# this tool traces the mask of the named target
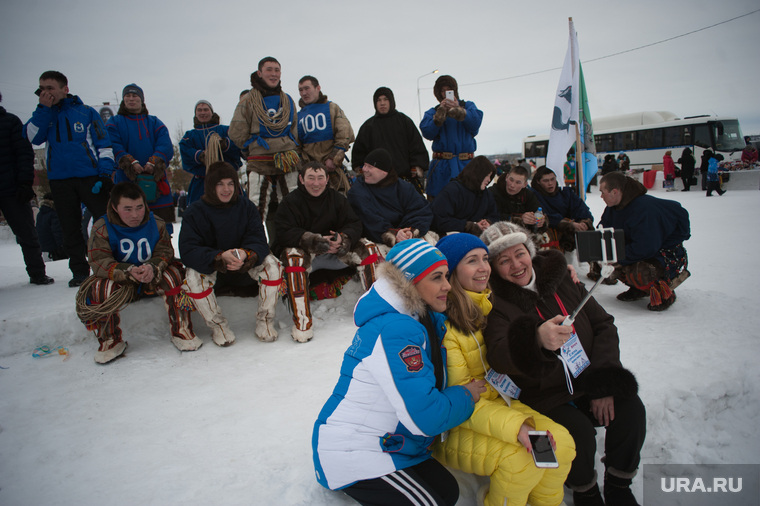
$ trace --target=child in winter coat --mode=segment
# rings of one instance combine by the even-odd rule
[[[467,421],[451,430],[444,441],[435,445],[434,456],[447,466],[467,472],[490,477],[490,488],[479,493],[480,504],[491,506],[506,504],[515,505],[554,506],[562,503],[564,482],[575,456],[575,447],[573,439],[565,428],[514,398],[509,403],[488,383],[487,390],[476,404],[473,414]],[[487,247],[480,238],[467,234],[453,234],[440,240],[436,246],[446,255],[450,268],[450,281],[452,288],[448,295],[447,308],[447,331],[444,341],[448,358],[447,365],[449,386],[465,385],[474,380],[483,379],[489,369],[482,330],[487,316],[492,308],[488,283],[491,270]],[[546,430],[553,436],[559,468],[538,468],[533,462],[528,430]]]

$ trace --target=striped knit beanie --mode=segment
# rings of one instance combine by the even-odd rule
[[[415,284],[435,269],[443,265],[447,265],[447,261],[442,252],[422,239],[408,239],[398,243],[390,250],[386,256],[386,260],[402,271],[405,277]]]

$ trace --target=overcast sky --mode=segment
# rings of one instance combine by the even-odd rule
[[[460,98],[474,101],[485,115],[478,139],[478,154],[519,152],[524,136],[548,133],[559,72],[567,48],[568,17],[574,17],[593,118],[649,110],[668,110],[680,117],[702,114],[738,117],[745,134],[760,134],[760,105],[757,88],[760,78],[760,12],[684,37],[596,61],[591,60],[651,44],[760,9],[759,0],[534,1],[485,0],[424,2],[415,0],[374,2],[351,0],[261,2],[257,1],[134,0],[130,2],[5,0],[0,10],[3,25],[0,36],[0,90],[5,108],[26,122],[36,106],[38,78],[44,70],[59,70],[68,76],[70,90],[91,105],[121,99],[121,88],[134,81],[144,89],[148,111],[162,119],[175,139],[177,128],[192,129],[193,106],[199,98],[210,100],[223,122],[228,125],[241,90],[251,87],[249,76],[263,56],[275,56],[282,65],[283,88],[298,102],[297,81],[306,74],[317,76],[325,94],[343,108],[356,131],[373,113],[372,94],[380,85],[392,88],[398,108],[419,124],[417,93],[419,81],[422,112],[436,104],[431,88],[439,75],[450,74],[458,80]],[[438,75],[424,75],[438,69]]]

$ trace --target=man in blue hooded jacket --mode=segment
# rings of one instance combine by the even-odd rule
[[[81,230],[82,204],[87,207],[94,217],[105,215],[110,190],[113,185],[111,178],[115,168],[111,142],[97,111],[83,103],[79,97],[70,94],[66,76],[59,71],[46,71],[39,78],[39,105],[24,127],[24,137],[35,145],[47,144],[47,164],[48,176],[59,219],[64,235],[64,246],[69,258],[69,268],[74,276],[69,282],[69,287],[77,287],[88,277],[90,270],[86,257],[86,244]]]

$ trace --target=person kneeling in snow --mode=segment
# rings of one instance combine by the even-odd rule
[[[160,293],[163,297],[169,318],[173,344],[181,351],[194,351],[202,345],[202,341],[194,334],[188,311],[180,306],[178,297],[184,276],[182,265],[174,258],[174,251],[164,221],[149,211],[146,196],[139,186],[131,182],[121,182],[112,188],[106,214],[94,223],[88,246],[88,260],[94,274],[81,284],[77,298],[78,309],[101,310],[102,318],[86,321],[88,328],[94,330],[100,344],[94,358],[97,363],[105,364],[121,356],[127,347],[127,342],[123,341],[120,327],[119,308],[107,314],[108,299],[121,298],[115,292],[127,295],[125,302],[135,301],[143,295]],[[82,299],[86,308],[79,307]],[[119,290],[127,286],[127,291]]]
[[[235,340],[235,336],[229,327],[214,294],[214,285],[223,280],[229,284],[238,285],[249,277],[259,283],[259,304],[256,316],[256,335],[261,341],[270,342],[277,339],[277,332],[274,326],[275,318],[275,307],[282,276],[282,267],[275,257],[270,254],[261,218],[256,205],[242,195],[237,172],[229,163],[221,161],[210,164],[205,179],[205,192],[201,199],[189,206],[184,215],[179,238],[180,257],[187,268],[186,286],[189,296],[194,299],[195,306],[212,332],[212,341],[219,346],[230,346]]]

